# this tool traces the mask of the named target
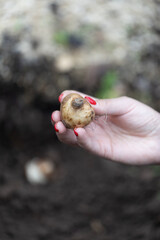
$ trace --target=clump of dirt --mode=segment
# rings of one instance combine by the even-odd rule
[[[159,190],[160,185],[157,177],[155,177],[151,167],[129,167],[107,161],[91,155],[81,150],[76,149],[60,144],[52,137],[47,140],[45,133],[42,140],[36,140],[36,143],[32,140],[24,142],[25,147],[18,145],[18,149],[12,148],[8,149],[1,146],[1,162],[0,185],[0,208],[1,216],[0,227],[1,239],[8,240],[14,239],[19,240],[24,239],[56,239],[63,240],[72,239],[76,240],[93,239],[97,240],[102,239],[140,239],[144,240],[149,239],[158,240],[160,236],[159,225]],[[46,185],[32,185],[28,183],[25,177],[24,172],[25,163],[35,155],[40,157],[48,155],[53,149],[58,153],[59,175]],[[51,158],[54,160],[54,153]]]

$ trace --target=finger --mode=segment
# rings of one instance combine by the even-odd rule
[[[67,130],[63,123],[60,121],[59,121],[55,123],[54,128],[57,133],[61,134],[65,134]]]
[[[59,101],[62,102],[65,97],[69,94],[72,93],[76,93],[80,95],[84,98],[85,98],[94,108],[97,103],[98,99],[89,95],[76,91],[72,90],[65,90],[64,93],[63,91],[59,97]]]
[[[134,108],[136,104],[136,100],[133,99],[125,96],[117,98],[109,99],[98,99],[96,98],[80,92],[72,90],[66,90],[60,95],[61,97],[61,102],[65,96],[71,93],[77,93],[81,95],[82,97],[86,98],[89,103],[91,104],[95,111],[95,114],[98,115],[107,115],[105,114],[112,115],[122,115],[128,112]]]
[[[55,123],[61,120],[61,116],[60,111],[56,110],[57,111],[52,112],[51,117],[52,122]]]
[[[104,114],[113,115],[122,115],[130,111],[135,108],[136,104],[136,101],[134,99],[127,97],[118,97],[120,98],[108,99],[97,99],[96,104],[97,105],[93,106],[96,114],[99,115],[106,115]]]
[[[77,139],[77,145],[79,145],[79,146],[88,150],[90,150],[92,145],[91,146],[91,141],[89,136],[86,130],[84,129],[86,128],[75,128],[74,131],[75,135]]]
[[[82,97],[86,98],[87,101],[91,104],[95,111],[95,114],[98,115],[106,115],[104,114],[117,115],[122,114],[126,112],[126,108],[127,110],[130,103],[130,102],[127,97],[123,97],[112,99],[98,99],[94,97],[88,95],[77,91],[71,90],[65,90],[60,96],[60,100],[63,101],[64,97],[71,93],[77,93],[81,95]]]
[[[69,144],[75,145],[77,141],[77,139],[73,131],[74,130],[68,129],[66,129],[62,122],[59,122],[55,124],[55,129],[57,136],[60,141],[64,143]]]
[[[76,93],[80,95],[85,98],[86,97],[88,97],[93,98],[93,97],[84,93],[78,91],[72,90],[67,90],[63,91],[59,97],[59,101],[62,102],[65,96],[66,96],[71,93]],[[94,99],[96,99],[95,97]]]
[[[63,91],[59,97],[59,102],[61,103],[66,96],[71,93],[76,93],[80,95],[84,98],[92,105],[94,109],[96,114],[99,114],[99,109],[100,105],[96,103],[98,103],[99,102],[97,98],[93,98],[93,97],[86,94],[82,93],[78,91],[72,90],[67,90]]]

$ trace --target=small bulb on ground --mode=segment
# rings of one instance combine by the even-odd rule
[[[51,160],[47,159],[44,159],[34,158],[31,161],[27,162],[27,163],[25,167],[25,172],[27,180],[32,184],[45,184],[50,181],[53,175],[55,170],[55,166],[53,162]]]

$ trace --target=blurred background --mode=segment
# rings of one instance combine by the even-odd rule
[[[153,166],[133,167],[114,163],[89,154],[83,150],[70,147],[58,142],[50,118],[52,111],[59,109],[58,96],[64,89],[72,89],[84,92],[100,98],[111,98],[126,95],[137,99],[160,111],[160,1],[132,0],[80,0],[30,0],[26,1],[18,0],[0,0],[0,235],[2,240],[47,240],[53,239],[60,240],[94,240],[137,239],[160,240],[160,166]]]

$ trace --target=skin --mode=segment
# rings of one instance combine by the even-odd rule
[[[61,120],[60,111],[54,111],[52,114],[52,120],[59,132],[56,133],[59,140],[64,143],[79,146],[93,153],[105,158],[119,162],[133,165],[154,164],[160,164],[160,114],[150,107],[136,100],[127,97],[123,97],[112,99],[98,99],[91,97],[96,101],[96,105],[92,105],[95,111],[96,117],[90,124],[83,128],[76,128],[77,137],[72,129],[66,129]],[[75,91],[64,91],[61,100],[68,94]],[[84,97],[88,95],[77,92]]]

